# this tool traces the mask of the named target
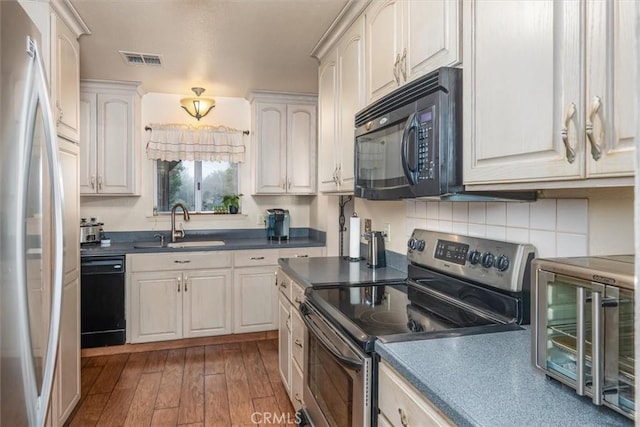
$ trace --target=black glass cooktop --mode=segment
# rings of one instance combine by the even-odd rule
[[[464,304],[429,291],[418,285],[408,285],[404,283],[395,284],[341,285],[309,289],[307,293],[310,303],[324,314],[326,318],[357,341],[366,351],[375,339],[382,339],[387,342],[441,337],[462,334],[463,329],[468,333],[478,333],[486,331],[488,326],[504,326],[502,322]],[[517,326],[509,325],[506,329],[517,329]]]

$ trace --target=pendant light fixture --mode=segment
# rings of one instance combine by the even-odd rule
[[[196,98],[184,98],[180,100],[181,105],[184,110],[190,115],[195,118],[199,121],[203,117],[207,115],[215,106],[215,100],[211,98],[200,98],[200,95],[205,92],[205,89],[201,87],[194,87],[190,89],[196,94]]]

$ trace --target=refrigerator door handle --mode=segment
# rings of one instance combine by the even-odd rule
[[[27,53],[32,59],[29,64],[26,81],[26,98],[23,105],[20,135],[20,143],[25,149],[23,176],[18,179],[18,194],[23,195],[17,204],[21,230],[17,240],[17,279],[21,288],[23,312],[21,326],[22,369],[29,424],[33,426],[44,426],[52,390],[58,346],[62,303],[64,234],[62,180],[59,166],[55,123],[48,94],[48,87],[42,57],[35,41],[27,36]],[[51,297],[51,307],[47,347],[45,354],[41,388],[38,388],[28,316],[28,307],[26,291],[26,255],[25,251],[27,230],[24,221],[27,202],[26,198],[29,173],[29,160],[33,143],[34,132],[38,104],[41,109],[48,167],[52,208],[52,223],[53,243]]]

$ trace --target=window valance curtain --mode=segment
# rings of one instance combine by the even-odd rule
[[[146,147],[147,158],[153,160],[180,161],[226,161],[236,163],[244,162],[245,158],[247,136],[244,131],[222,126],[195,126],[179,124],[153,124],[149,126],[151,134]]]

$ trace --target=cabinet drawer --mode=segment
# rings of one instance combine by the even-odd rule
[[[301,303],[305,301],[304,291],[305,291],[304,287],[296,282],[295,281],[291,281],[291,301],[295,308],[297,308]]]
[[[280,269],[279,269],[277,273],[277,282],[280,292],[288,299],[286,300],[292,301],[293,291],[292,293],[293,287],[293,283],[292,279],[288,276]]]
[[[294,361],[294,365],[297,364],[301,369],[304,365],[303,363],[304,359],[304,335],[305,327],[302,319],[298,311],[297,305],[294,304],[291,308],[292,348],[292,356]]]
[[[324,252],[324,247],[302,247],[300,248],[285,248],[279,250],[279,258],[299,258],[314,257],[323,256]]]
[[[292,376],[291,379],[291,383],[290,398],[295,410],[297,411],[302,408],[303,402],[303,385],[304,387],[303,379],[303,375],[302,371],[293,362],[291,372]]]
[[[254,266],[277,265],[278,261],[278,251],[276,248],[271,250],[257,250],[235,251],[233,255],[234,259],[234,267]]]
[[[384,361],[379,364],[379,407],[380,411],[393,426],[401,426],[405,425],[414,426],[420,425],[441,426],[452,426],[456,425],[437,409],[430,401],[403,378],[399,375],[387,364]]]
[[[231,267],[232,263],[232,253],[223,251],[210,251],[208,252],[200,252],[137,254],[127,255],[127,267],[130,272],[183,270],[200,269],[227,268]]]

